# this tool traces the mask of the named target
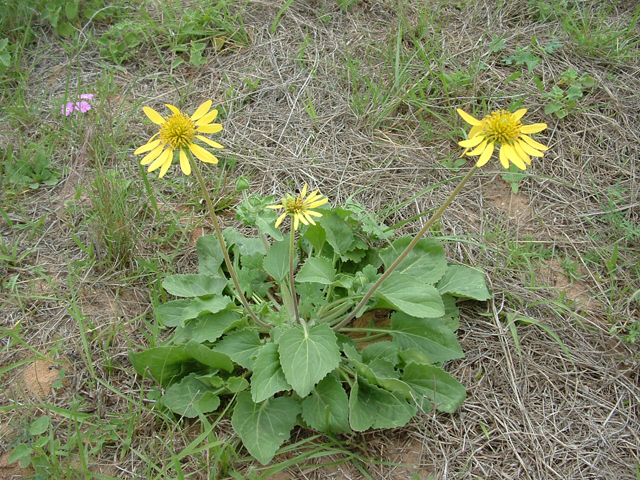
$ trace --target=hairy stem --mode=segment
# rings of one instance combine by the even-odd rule
[[[195,173],[201,188],[203,196],[207,205],[215,231],[223,253],[225,263],[231,277],[240,300],[242,304],[255,323],[267,328],[271,328],[270,326],[259,319],[250,306],[240,286],[225,244],[222,233],[213,205],[212,201],[201,173],[196,162],[191,153],[187,152],[192,168]]]
[[[467,182],[476,171],[478,167],[474,165],[442,205],[425,224],[405,249],[394,262],[381,276],[364,296],[360,302],[348,316],[333,328],[338,330],[348,324],[366,304],[373,294],[388,277],[406,257],[410,253],[421,238],[442,214],[451,203]]]

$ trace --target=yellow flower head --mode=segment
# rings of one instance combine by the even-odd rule
[[[140,154],[150,152],[141,159],[141,165],[151,164],[148,169],[149,173],[160,168],[159,178],[163,177],[171,165],[173,160],[175,150],[179,151],[181,169],[185,175],[191,175],[191,167],[186,151],[188,150],[203,162],[217,164],[218,159],[202,147],[194,143],[196,139],[201,141],[214,148],[223,148],[222,145],[198,134],[198,133],[211,134],[220,132],[223,128],[221,124],[211,123],[217,118],[218,110],[210,110],[213,101],[209,100],[203,103],[191,117],[184,115],[177,107],[170,105],[165,105],[172,113],[166,119],[153,109],[149,107],[143,107],[144,112],[151,121],[160,126],[160,130],[144,145],[135,150],[134,154]]]
[[[504,168],[508,170],[510,162],[514,164],[521,170],[526,170],[526,164],[531,165],[531,156],[538,157],[543,157],[543,152],[549,148],[532,139],[528,134],[537,133],[547,128],[547,124],[541,123],[523,126],[520,120],[527,110],[521,109],[513,113],[503,110],[495,111],[479,120],[460,109],[456,109],[460,116],[472,126],[467,139],[458,143],[467,150],[463,153],[471,156],[480,156],[477,164],[478,168],[485,165],[492,156],[496,144],[500,146],[499,157],[501,163]]]
[[[284,209],[284,213],[280,215],[275,224],[276,229],[288,214],[293,218],[293,231],[297,230],[300,223],[307,225],[311,224],[315,226],[315,222],[312,217],[320,217],[323,215],[318,212],[312,210],[328,202],[328,198],[319,194],[317,190],[309,194],[305,200],[307,185],[305,184],[299,196],[295,197],[288,194],[282,200],[281,204],[267,206],[267,208],[276,209]]]

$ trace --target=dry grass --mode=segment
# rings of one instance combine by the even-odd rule
[[[636,43],[627,57],[590,53],[563,31],[559,21],[533,19],[531,3],[520,0],[496,7],[495,2],[407,2],[404,21],[395,2],[358,2],[346,13],[331,0],[302,0],[289,6],[274,33],[269,30],[282,2],[256,1],[241,7],[250,45],[228,45],[201,68],[183,66],[170,73],[151,48],[113,75],[112,86],[97,111],[104,118],[95,125],[86,150],[82,128],[68,123],[55,159],[71,168],[69,180],[88,189],[97,165],[104,165],[139,179],[131,148],[145,140],[148,130],[137,110],[141,102],[159,109],[164,102],[189,107],[210,98],[224,110],[222,142],[237,161],[236,173],[251,177],[252,188],[264,193],[279,193],[306,182],[339,204],[352,196],[376,212],[407,199],[428,186],[441,184],[387,218],[389,225],[438,206],[454,186],[446,182],[454,175],[440,162],[458,157],[461,122],[454,108],[506,108],[518,101],[529,108],[529,122],[546,121],[550,128],[539,137],[551,148],[543,160],[536,161],[514,196],[496,164],[478,173],[445,214],[439,227],[451,260],[483,268],[496,298],[487,304],[465,304],[459,336],[467,357],[447,367],[467,387],[469,398],[454,415],[427,412],[406,428],[343,439],[354,452],[383,461],[366,465],[369,478],[411,478],[413,466],[420,478],[553,479],[637,479],[640,462],[640,360],[637,344],[626,343],[610,332],[612,326],[628,326],[639,320],[638,237],[624,238],[607,205],[612,191],[621,192],[612,208],[637,229],[640,225],[639,181],[640,137],[640,52]],[[88,470],[119,478],[139,478],[148,458],[168,469],[171,455],[195,439],[200,430],[156,418],[140,399],[155,386],[134,376],[126,356],[132,345],[146,344],[154,277],[91,267],[69,267],[87,258],[68,234],[74,231],[89,243],[92,233],[80,225],[92,205],[83,195],[72,210],[61,209],[70,189],[64,184],[17,194],[1,206],[16,223],[46,217],[35,236],[0,221],[0,234],[6,243],[35,250],[17,265],[0,264],[0,327],[19,333],[20,341],[0,336],[1,406],[22,406],[0,410],[0,454],[10,451],[10,440],[29,417],[48,410],[42,404],[66,408],[80,398],[80,410],[106,418],[127,413],[134,423],[133,449],[120,457],[120,436],[96,453]],[[40,108],[63,96],[68,79],[92,86],[104,75],[104,67],[90,42],[77,56],[70,56],[48,32],[33,49],[33,69],[26,86],[27,103]],[[540,45],[557,36],[566,46],[540,63],[535,72],[549,89],[569,67],[589,74],[597,83],[579,102],[579,109],[562,120],[543,113],[541,93],[527,75],[507,83],[515,69],[501,61],[502,54],[513,55],[515,45],[530,45],[534,35]],[[435,57],[428,66],[413,59],[407,71],[431,93],[422,108],[410,103],[393,84],[393,56],[398,26],[427,30],[420,44]],[[176,250],[147,243],[167,228],[150,223],[150,213],[141,223],[135,256],[149,260],[166,253],[161,269],[193,272],[195,252],[191,239],[175,239]],[[66,384],[44,399],[16,386],[27,371],[19,363],[34,358],[34,350],[66,369]],[[3,142],[27,135],[35,141],[61,122],[56,108],[49,108],[39,121],[3,120]],[[296,465],[272,478],[368,478],[351,463],[315,469]],[[126,126],[115,141],[130,164],[117,164],[96,145],[112,120]],[[367,93],[363,78],[370,78],[390,98],[357,111],[354,99]],[[632,1],[613,3],[606,25],[629,24],[636,7]],[[176,209],[190,199],[155,181],[162,209]],[[540,321],[556,333],[570,355],[540,326],[519,324],[517,345],[507,322],[515,316]],[[472,82],[445,91],[438,74],[473,70]],[[187,237],[195,228],[201,212],[182,207],[178,214]],[[615,240],[621,249],[614,275],[604,263]],[[185,462],[182,467],[196,478],[210,478],[201,464]],[[490,55],[488,47],[494,34],[505,39],[507,50]],[[557,259],[574,260],[579,278],[572,281]],[[222,420],[216,435],[236,441],[227,420]],[[0,461],[0,479],[16,473]],[[401,46],[408,51],[414,48],[407,33]],[[359,60],[359,68],[347,69],[348,58]],[[430,22],[419,20],[425,9],[434,16]],[[418,220],[403,227],[407,232],[419,229]],[[19,281],[13,290],[7,282],[16,274]],[[552,253],[536,257],[542,247]],[[595,251],[600,261],[589,261]]]

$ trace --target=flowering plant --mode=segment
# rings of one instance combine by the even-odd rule
[[[172,115],[166,119],[152,109],[144,108],[150,120],[161,127],[159,132],[135,153],[151,152],[141,160],[164,175],[171,164],[175,150],[179,150],[181,170],[186,174],[196,172],[216,233],[197,240],[198,273],[167,276],[161,284],[175,298],[155,308],[157,323],[173,332],[162,344],[129,355],[136,372],[153,376],[163,388],[156,404],[184,417],[197,417],[220,409],[223,402],[233,401],[232,426],[250,453],[263,464],[269,463],[296,424],[325,433],[345,433],[403,426],[418,412],[433,409],[453,413],[466,397],[465,387],[442,368],[445,362],[464,356],[455,334],[459,324],[459,299],[488,300],[490,295],[482,272],[471,267],[448,264],[440,241],[424,236],[479,166],[474,165],[448,199],[416,235],[389,239],[389,229],[371,219],[362,222],[362,210],[329,205],[328,198],[304,185],[299,195],[288,194],[276,204],[273,196],[247,195],[245,181],[236,182],[244,196],[236,211],[237,219],[255,228],[254,236],[247,236],[232,227],[221,230],[195,157],[212,164],[212,155],[193,143],[196,138],[218,149],[222,146],[197,134],[221,131],[207,101],[190,118],[171,105]],[[507,152],[499,156],[526,168],[535,147],[522,148],[526,133],[539,128],[524,127],[519,123],[523,113],[496,112],[480,121],[461,111],[461,116],[473,126],[469,138],[460,143],[485,164],[496,146]],[[538,144],[537,153],[547,148]]]

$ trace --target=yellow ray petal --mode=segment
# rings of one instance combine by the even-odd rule
[[[475,118],[464,111],[460,109],[457,109],[457,113],[468,123],[472,125],[480,125],[482,121],[475,119]]]
[[[476,135],[476,136],[467,140],[461,141],[457,143],[464,148],[471,148],[475,147],[485,140],[485,137],[482,135]]]
[[[468,152],[468,156],[475,156],[479,155],[483,152],[488,142],[485,138],[485,140],[473,150],[470,152]]]
[[[509,160],[506,153],[505,146],[507,145],[502,145],[499,151],[499,159],[504,169],[509,169]]]
[[[219,132],[223,130],[223,128],[222,124],[205,124],[207,125],[202,125],[197,128],[195,132],[210,134],[214,134]]]
[[[190,175],[191,173],[191,166],[188,157],[185,152],[181,149],[179,154],[180,160],[180,165],[182,170],[185,175]]]
[[[161,142],[161,140],[157,140],[153,141],[150,140],[147,144],[141,146],[134,151],[134,154],[141,154],[149,151],[157,147]]]
[[[483,131],[483,127],[480,125],[476,125],[471,128],[468,134],[468,138],[470,139],[473,138],[481,132]]]
[[[146,165],[150,163],[156,159],[162,152],[165,146],[161,144],[155,148],[149,153],[141,159],[140,164],[142,165]]]
[[[482,154],[479,158],[477,164],[476,162],[476,166],[481,167],[487,163],[491,157],[493,153],[495,147],[494,143],[489,143]]]
[[[199,159],[206,163],[218,164],[218,160],[215,156],[200,146],[192,143],[189,147],[190,151]]]
[[[279,227],[279,226],[287,215],[286,211],[285,213],[281,214],[276,221],[275,226],[275,228]]]
[[[163,178],[163,177],[167,172],[172,163],[172,157],[169,157],[162,166],[159,173],[159,177],[157,178]]]
[[[526,135],[520,135],[520,140],[523,140],[532,147],[536,149],[541,151],[545,151],[548,150],[548,147],[537,142],[530,137]]]
[[[516,152],[519,156],[521,158],[529,165],[531,165],[531,159],[529,155],[523,150],[521,146],[521,142],[516,142],[513,146]]]
[[[172,161],[173,154],[173,150],[171,148],[167,148],[153,163],[149,166],[148,171],[151,172],[161,167],[167,160]]]
[[[224,146],[205,137],[198,135],[194,137],[206,143],[212,147],[214,148],[218,148],[219,149],[224,148]]]
[[[218,114],[218,110],[217,109],[210,112],[206,115],[199,119],[196,123],[198,126],[211,123],[215,120]]]
[[[212,100],[209,100],[201,104],[191,117],[191,121],[195,121],[199,119],[208,113],[212,104]]]
[[[173,113],[177,115],[181,115],[181,114],[180,110],[176,107],[172,105],[168,104],[165,104],[166,107],[170,109]]]
[[[541,123],[537,123],[539,124],[525,125],[521,127],[521,132],[527,134],[537,133],[542,131],[546,129],[547,128],[547,124]]]
[[[526,165],[523,158],[519,157],[518,152],[510,145],[506,144],[501,147],[501,153],[503,149],[507,158],[513,163],[521,170],[526,170]]]
[[[531,156],[538,157],[543,157],[543,153],[535,149],[528,144],[524,141],[519,141],[518,144],[524,152]]]
[[[524,115],[527,111],[526,107],[522,109],[520,109],[513,113],[513,116],[514,120],[520,120]]]
[[[156,111],[150,107],[144,106],[143,109],[144,112],[151,121],[156,124],[161,125],[165,123],[165,119]]]

